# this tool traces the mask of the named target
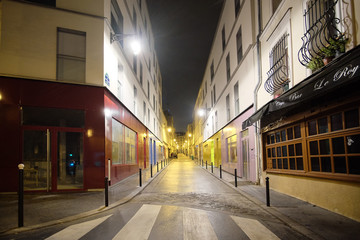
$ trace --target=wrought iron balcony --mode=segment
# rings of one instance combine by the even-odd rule
[[[289,81],[288,74],[288,55],[287,40],[288,34],[284,34],[281,38],[276,44],[273,48],[269,55],[271,66],[270,70],[267,72],[268,78],[266,81],[264,86],[266,91],[271,94],[274,94],[278,90],[282,88]]]
[[[320,58],[320,59],[326,57],[329,53],[327,52],[334,50],[334,48],[329,50],[329,46],[340,40],[345,40],[344,35],[338,28],[340,23],[340,19],[336,17],[336,5],[338,2],[338,0],[312,0],[307,3],[307,10],[305,10],[304,15],[305,26],[307,31],[302,38],[303,44],[298,53],[299,62],[303,65],[308,67],[310,62]]]

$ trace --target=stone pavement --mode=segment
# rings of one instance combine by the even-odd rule
[[[0,235],[19,232],[43,227],[77,219],[101,212],[127,202],[143,190],[156,177],[161,173],[162,169],[157,174],[156,167],[153,171],[154,175],[151,179],[149,170],[142,171],[143,186],[139,188],[139,175],[135,174],[114,185],[109,188],[109,207],[105,208],[104,191],[92,192],[73,193],[25,194],[24,207],[24,227],[17,228],[17,194],[0,194]],[[275,216],[282,221],[311,239],[360,239],[360,223],[345,217],[313,205],[292,197],[270,190],[271,207],[266,207],[265,188],[242,180],[238,177],[238,188],[234,186],[235,179],[233,175],[224,171],[222,173],[222,179],[219,178],[219,169],[214,167],[214,173],[211,173],[211,166],[205,169],[204,165],[203,170],[208,172],[220,181],[235,189],[241,194]]]

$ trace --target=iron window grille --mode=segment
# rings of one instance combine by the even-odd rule
[[[288,50],[287,37],[290,35],[285,33],[275,45],[271,51],[269,55],[270,63],[271,67],[269,71],[267,72],[268,78],[266,81],[264,86],[266,91],[271,94],[273,94],[285,86],[286,86],[289,81],[288,66]]]
[[[332,42],[343,38],[344,34],[338,29],[340,23],[340,19],[336,17],[336,6],[339,0],[312,0],[307,2],[307,8],[304,13],[304,17],[306,32],[302,38],[303,44],[298,53],[298,58],[300,63],[305,66],[308,66],[309,63],[316,58],[322,58],[326,57],[326,52],[323,50],[328,47]]]

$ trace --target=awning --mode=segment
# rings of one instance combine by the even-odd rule
[[[360,64],[360,45],[339,57],[326,66],[325,66],[323,70],[316,73],[310,76],[277,98],[272,100],[262,107],[246,120],[242,124],[242,128],[244,129],[266,116],[283,114],[299,106],[303,103],[321,96],[330,94],[338,88],[354,82],[359,82],[360,70],[359,68]]]

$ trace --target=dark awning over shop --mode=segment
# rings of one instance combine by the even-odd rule
[[[310,76],[295,86],[284,93],[284,94],[277,98],[272,100],[262,107],[246,120],[242,124],[242,128],[244,129],[266,116],[277,115],[277,117],[299,106],[303,103],[316,98],[320,96],[332,94],[337,89],[350,83],[359,81],[358,77],[360,76],[360,47],[356,47],[342,56],[336,59],[329,64],[322,70]]]

